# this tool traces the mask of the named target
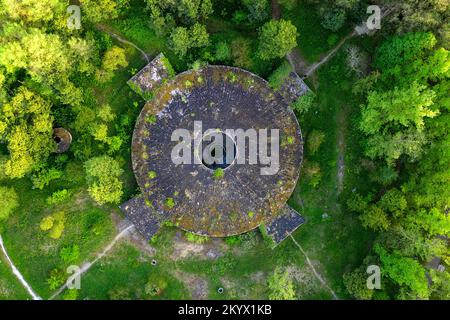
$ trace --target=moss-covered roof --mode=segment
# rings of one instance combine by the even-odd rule
[[[280,243],[291,234],[300,226],[305,223],[305,219],[300,215],[292,208],[286,204],[281,210],[279,215],[273,218],[273,220],[267,222],[265,225],[267,235],[273,240],[275,245],[277,245]]]
[[[132,147],[132,156],[133,168],[146,205],[152,213],[171,221],[183,229],[200,234],[219,237],[239,234],[253,229],[277,216],[290,196],[296,184],[302,159],[303,144],[299,125],[295,116],[281,96],[270,89],[266,81],[259,77],[242,69],[220,66],[209,66],[197,71],[193,70],[180,74],[162,86],[152,100],[147,103],[141,112],[134,131]],[[204,130],[212,128],[223,130],[230,129],[279,129],[281,142],[280,151],[280,169],[276,175],[260,175],[261,164],[234,164],[225,169],[222,177],[217,180],[212,170],[201,164],[174,165],[171,159],[172,148],[178,143],[171,141],[172,131],[182,128],[192,131],[194,127],[194,121],[202,121]]]
[[[129,86],[136,92],[142,96],[145,100],[149,100],[152,96],[152,91],[153,91],[170,78],[174,76],[174,72],[171,65],[162,53],[157,56],[149,63],[128,81]]]

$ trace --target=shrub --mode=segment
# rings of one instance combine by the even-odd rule
[[[131,300],[131,297],[129,289],[125,288],[114,288],[108,291],[108,296],[110,300]]]
[[[353,193],[349,198],[347,201],[347,206],[350,211],[361,213],[367,209],[368,203],[367,199],[364,199],[361,195],[357,193]]]
[[[244,38],[240,37],[233,40],[231,44],[231,48],[233,64],[234,66],[239,67],[246,69],[250,69],[253,64],[251,57],[251,40]]]
[[[171,209],[175,206],[175,202],[173,198],[169,197],[167,198],[166,198],[165,202],[165,206],[166,206],[170,209]]]
[[[248,20],[252,23],[259,22],[263,21],[267,19],[269,15],[269,9],[270,7],[269,0],[243,0],[242,2],[246,8],[249,13],[248,16]]]
[[[329,47],[333,47],[337,44],[339,40],[339,36],[336,34],[331,34],[331,35],[327,37],[327,43]]]
[[[66,280],[66,275],[63,270],[57,269],[52,269],[47,280],[47,284],[48,284],[50,290],[54,290],[57,289],[63,285]]]
[[[42,231],[46,231],[50,230],[53,226],[54,224],[54,220],[53,216],[47,216],[42,219],[40,223],[40,228]]]
[[[297,6],[298,2],[298,0],[279,0],[280,5],[284,8],[290,11],[291,10],[292,10]]]
[[[209,34],[208,34],[205,26],[197,22],[191,27],[189,29],[184,27],[178,27],[173,30],[170,36],[171,43],[173,51],[178,55],[182,57],[186,55],[186,54],[190,49],[197,48],[205,47],[209,45]]]
[[[359,268],[350,273],[343,274],[343,280],[346,287],[349,293],[357,299],[362,300],[370,300],[373,294],[373,290],[367,288],[367,275],[363,269]]]
[[[67,189],[62,189],[62,190],[54,192],[51,196],[46,199],[47,203],[47,204],[52,205],[64,202],[70,198],[71,194]]]
[[[209,239],[209,237],[195,234],[190,232],[186,232],[185,235],[187,241],[198,244],[202,244],[208,241]]]
[[[63,298],[65,300],[77,300],[78,294],[78,290],[76,289],[69,289],[64,293]]]
[[[66,220],[64,212],[58,212],[54,214],[49,216],[44,217],[41,221],[39,226],[42,231],[49,231],[49,236],[53,239],[59,239],[61,236],[64,230],[65,226],[65,220]]]
[[[52,228],[50,230],[49,235],[52,239],[56,239],[55,240],[60,238],[64,230],[65,226],[65,216],[64,212],[59,212],[55,214],[54,215],[54,224]]]
[[[338,9],[333,9],[326,12],[325,13],[323,17],[322,23],[321,23],[324,28],[330,30],[334,32],[338,31],[344,24],[346,20],[346,14],[344,10],[340,8],[336,8]]]
[[[273,248],[277,245],[276,244],[273,239],[273,238],[268,235],[267,230],[267,229],[264,223],[259,226],[259,230],[261,234],[265,244],[270,247]]]
[[[214,57],[216,61],[223,61],[225,62],[230,60],[231,58],[231,49],[227,42],[223,41],[219,42],[218,42],[215,47],[215,55]]]
[[[363,214],[360,215],[360,219],[362,224],[365,228],[368,228],[379,231],[384,231],[388,229],[390,222],[387,215],[383,210],[383,209],[376,205],[372,205],[367,207]]]
[[[309,161],[305,161],[302,170],[306,180],[310,186],[314,188],[318,186],[322,178],[322,173],[319,164]]]
[[[310,155],[314,155],[318,150],[324,141],[325,139],[325,133],[314,129],[308,136],[307,145],[307,149]]]
[[[59,179],[63,176],[63,172],[62,171],[55,168],[50,168],[48,169],[43,169],[39,171],[34,174],[33,175],[31,179],[33,184],[33,188],[36,188],[41,190],[48,185],[51,181]]]
[[[109,82],[113,77],[115,71],[121,67],[125,67],[129,65],[126,58],[125,50],[116,46],[112,46],[114,47],[108,49],[105,54],[102,63],[101,69],[97,70],[96,74],[96,78],[98,82],[103,83]]]
[[[310,90],[309,92],[302,96],[297,99],[291,106],[294,111],[297,112],[302,115],[306,114],[315,104],[316,97],[314,93]]]
[[[292,71],[292,68],[290,64],[286,61],[284,61],[269,77],[268,82],[269,82],[269,86],[274,89],[280,89],[286,79]]]
[[[231,245],[238,245],[242,243],[243,241],[243,237],[241,235],[238,235],[234,236],[226,237],[224,241],[225,241],[226,244]]]
[[[19,198],[17,194],[13,188],[6,187],[0,186],[0,221],[2,220],[6,220],[9,216],[19,205]]]
[[[358,77],[362,77],[368,69],[369,61],[369,59],[366,53],[362,51],[359,47],[351,45],[350,45],[345,48],[346,53],[346,57],[347,67],[349,68],[350,72],[354,72]]]
[[[281,268],[277,267],[272,275],[268,278],[269,298],[271,300],[291,300],[295,299],[295,292],[294,285],[287,271],[282,272]]]
[[[236,10],[233,14],[232,20],[234,24],[240,24],[247,20],[248,16],[248,15],[245,11],[241,10]]]
[[[157,175],[155,171],[149,171],[148,174],[148,178],[151,179],[155,179]]]
[[[78,259],[80,251],[79,250],[79,246],[75,244],[74,245],[62,248],[60,252],[60,256],[64,263],[69,264],[74,262]]]
[[[214,179],[222,179],[224,176],[224,170],[220,168],[216,168],[218,169],[215,169],[213,175]]]
[[[99,204],[112,203],[116,203],[120,202],[123,191],[123,184],[119,179],[123,172],[119,165],[118,161],[108,156],[99,156],[86,161],[84,165],[86,173],[86,179],[89,186],[88,190],[92,198]]]

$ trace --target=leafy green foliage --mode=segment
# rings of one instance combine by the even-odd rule
[[[224,41],[220,41],[222,42],[218,42],[215,47],[215,57],[214,55],[215,60],[220,61],[229,61],[231,58],[232,52],[231,54],[231,49],[228,43]]]
[[[45,216],[41,221],[40,225],[40,229],[43,231],[47,231],[51,229],[53,227],[54,223],[54,217],[52,216]]]
[[[248,69],[253,66],[253,61],[251,57],[251,40],[241,37],[240,37],[233,40],[231,44],[232,58],[234,66],[243,68]]]
[[[436,43],[434,35],[426,33],[412,33],[404,36],[392,38],[381,45],[377,52],[376,64],[381,68],[382,73],[375,88],[370,88],[367,98],[367,105],[363,106],[360,128],[368,137],[367,141],[366,154],[372,158],[384,158],[389,165],[393,165],[401,156],[406,156],[413,160],[418,159],[423,152],[423,147],[427,141],[425,133],[427,118],[433,118],[440,114],[440,109],[446,108],[446,104],[441,99],[440,87],[448,85],[448,81],[445,77],[450,59],[448,53],[445,49],[439,49],[434,52],[430,51]],[[439,83],[430,85],[431,78]],[[389,84],[396,83],[394,87]]]
[[[280,89],[286,79],[293,70],[292,69],[291,65],[286,61],[284,61],[270,76],[268,79],[270,87],[274,89]]]
[[[60,238],[61,237],[65,227],[66,217],[64,212],[61,211],[45,217],[41,220],[40,225],[40,229],[43,231],[49,231],[48,235],[49,233],[50,238],[55,239],[55,240]]]
[[[198,244],[202,244],[208,241],[209,239],[209,237],[195,234],[196,233],[186,232],[185,235],[186,239],[190,242]]]
[[[224,177],[225,173],[223,169],[219,168],[217,168],[216,170],[215,168],[213,175],[214,179],[222,179]]]
[[[179,0],[171,1],[145,0],[150,10],[152,25],[155,31],[162,35],[166,35],[177,26],[190,26],[200,21],[205,21],[213,12],[212,0]]]
[[[298,4],[298,0],[280,0],[278,1],[282,7],[288,10],[292,10]]]
[[[129,0],[80,0],[81,6],[82,4],[83,13],[87,15],[88,19],[89,19],[93,22],[98,22],[112,19],[117,18],[121,10],[128,5]]]
[[[110,81],[113,77],[116,70],[120,67],[124,67],[129,66],[125,56],[125,50],[117,46],[113,46],[107,50],[104,56],[101,69],[97,70],[96,77],[100,83],[104,83]]]
[[[66,276],[63,270],[57,269],[52,269],[47,280],[47,283],[50,290],[54,290],[57,289],[63,285],[66,280]]]
[[[295,47],[297,46],[297,28],[289,21],[281,19],[280,21],[272,20],[263,25],[259,33],[259,41],[258,54],[261,59],[266,60],[283,57]]]
[[[302,171],[305,178],[305,179],[312,188],[316,188],[319,184],[321,182],[322,178],[323,175],[319,164],[313,161],[305,161],[303,165]]]
[[[37,168],[41,163],[46,161],[49,155],[55,148],[55,144],[52,138],[52,123],[53,119],[50,113],[50,103],[40,96],[24,87],[20,87],[10,102],[0,106],[0,139],[3,138],[7,142],[9,154],[9,158],[4,165],[5,174],[12,178],[20,178]]]
[[[292,300],[296,298],[295,290],[294,285],[288,274],[287,269],[283,272],[281,268],[277,268],[272,275],[268,278],[269,298],[271,300]]]
[[[13,188],[6,187],[4,186],[0,186],[0,222],[7,219],[12,212],[18,207],[19,203],[19,198],[17,194]]]
[[[302,115],[305,114],[312,108],[316,105],[316,98],[315,94],[311,91],[309,91],[304,95],[303,95],[296,100],[291,106],[294,111]]]
[[[86,161],[84,165],[86,172],[86,179],[89,185],[89,189],[88,190],[93,199],[100,204],[111,203],[119,203],[123,193],[123,184],[120,179],[123,172],[118,162],[114,159],[108,156],[99,156]]]
[[[314,130],[308,135],[307,142],[307,149],[310,155],[312,155],[316,153],[317,152],[324,141],[326,136],[324,132],[318,130]]]
[[[387,214],[383,210],[383,209],[375,205],[372,205],[365,210],[365,212],[360,215],[360,219],[364,227],[373,229],[379,231],[384,231],[388,229],[390,223],[389,222]]]
[[[50,197],[47,198],[47,204],[52,205],[58,204],[66,201],[70,198],[71,194],[67,189],[63,189],[53,193]]]
[[[174,52],[182,57],[186,55],[189,50],[195,48],[200,48],[209,45],[209,36],[206,30],[206,26],[196,23],[189,29],[185,27],[178,27],[173,30],[170,36],[173,47]]]
[[[450,220],[445,213],[449,204],[449,190],[448,186],[450,155],[442,150],[448,147],[448,113],[449,109],[448,98],[450,60],[448,51],[443,48],[436,48],[437,41],[432,33],[416,32],[390,38],[381,44],[377,50],[375,64],[379,69],[361,81],[363,91],[367,92],[367,104],[363,106],[359,126],[366,138],[365,145],[365,153],[370,157],[381,162],[373,173],[374,180],[386,187],[378,196],[368,195],[364,198],[357,195],[347,204],[350,209],[361,213],[360,218],[365,227],[380,231],[374,251],[380,259],[383,271],[392,286],[391,292],[384,291],[397,299],[426,299],[435,294],[441,296],[439,283],[435,289],[428,287],[424,266],[432,257],[440,257],[448,255],[448,249],[439,237],[450,232]],[[442,88],[446,88],[447,93],[443,94]],[[398,185],[392,185],[395,181]]]
[[[361,267],[349,273],[343,274],[343,280],[346,287],[349,293],[357,299],[360,300],[369,300],[372,298],[374,291],[367,288],[367,279],[368,275],[362,267]]]
[[[246,17],[248,18],[250,22],[260,22],[266,20],[269,16],[269,0],[242,0],[243,3],[249,13]]]
[[[406,285],[414,297],[423,298],[428,297],[429,293],[427,281],[425,274],[425,270],[419,262],[413,259],[405,257],[395,253],[390,254],[382,247],[376,244],[375,251],[379,254],[383,270],[387,275],[390,278],[396,283],[401,286]]]
[[[338,31],[344,24],[346,20],[346,13],[343,9],[339,8],[329,10],[324,14],[322,22],[322,26],[325,28],[330,30],[334,32]]]
[[[74,245],[62,248],[60,252],[60,256],[64,263],[66,264],[70,264],[76,262],[78,258],[80,253],[79,246],[75,244]]]
[[[66,9],[63,1],[57,0],[41,0],[43,1],[36,0],[20,1],[20,2],[12,0],[2,0],[3,10],[14,20],[21,20],[30,23],[43,22],[41,23],[51,22],[57,16],[62,13]]]
[[[76,289],[69,289],[64,293],[63,298],[65,300],[77,300],[78,294],[78,290]]]
[[[56,168],[44,168],[34,173],[32,177],[33,187],[34,188],[41,190],[45,188],[47,186],[54,180],[60,179],[63,175],[62,171]]]
[[[171,209],[175,206],[175,202],[173,198],[171,197],[167,197],[164,203],[164,204],[167,208]]]

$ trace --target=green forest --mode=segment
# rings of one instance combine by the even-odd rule
[[[39,298],[72,300],[95,299],[127,300],[140,299],[263,299],[284,300],[339,299],[378,300],[450,300],[450,51],[450,2],[446,0],[325,0],[21,0],[0,0],[0,234],[11,260]],[[147,100],[126,82],[160,53],[164,53],[173,74],[210,65],[225,65],[245,69],[267,80],[273,90],[278,90],[292,71],[300,75],[312,91],[290,104],[300,124],[304,141],[304,157],[297,186],[288,203],[308,221],[275,249],[261,230],[225,238],[209,238],[188,232],[168,223],[148,242],[134,235],[114,241],[124,216],[118,206],[140,193],[132,168],[131,145],[136,120]],[[32,298],[13,273],[5,253],[0,250],[0,300]],[[101,258],[81,276],[81,289],[66,289],[67,267],[95,260],[101,254]],[[381,28],[360,36],[353,28],[366,22],[371,13],[366,8],[374,4],[382,8]],[[68,152],[58,152],[54,128],[64,128],[73,136]],[[381,271],[381,287],[372,290],[367,286],[368,266],[378,266]],[[69,5],[80,9],[79,19]],[[114,248],[104,251],[113,242]]]

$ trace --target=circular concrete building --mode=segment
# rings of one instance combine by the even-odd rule
[[[302,136],[296,117],[280,94],[272,90],[264,79],[242,69],[220,66],[208,66],[201,69],[184,72],[163,84],[150,101],[146,103],[137,121],[132,142],[132,156],[133,170],[143,195],[124,204],[122,208],[130,219],[146,237],[152,236],[164,221],[170,221],[183,229],[198,234],[216,237],[229,236],[244,233],[263,224],[268,225],[286,213],[286,202],[295,188],[302,159]]]

